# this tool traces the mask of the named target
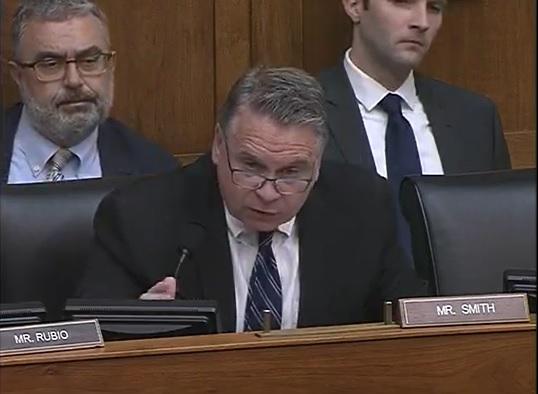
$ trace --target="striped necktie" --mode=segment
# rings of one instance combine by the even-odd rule
[[[258,250],[254,266],[250,277],[247,301],[246,305],[244,327],[244,331],[263,330],[263,311],[268,309],[271,313],[271,329],[280,329],[282,318],[282,288],[279,274],[272,248],[273,232],[265,233],[259,233]]]
[[[48,174],[47,172],[46,180],[50,182],[62,181],[64,179],[64,175],[62,171],[68,161],[72,158],[73,154],[69,149],[60,148],[51,158],[48,163]]]

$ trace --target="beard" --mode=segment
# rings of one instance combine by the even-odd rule
[[[107,117],[112,104],[112,94],[100,96],[89,89],[83,87],[75,90],[62,89],[47,103],[43,105],[38,103],[36,99],[29,93],[25,86],[21,84],[21,98],[26,107],[31,124],[39,133],[60,147],[68,148],[77,144],[89,136]]]

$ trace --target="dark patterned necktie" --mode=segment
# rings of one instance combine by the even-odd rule
[[[412,257],[411,246],[411,239],[409,227],[402,214],[399,205],[399,191],[400,185],[404,177],[410,175],[420,175],[422,171],[420,160],[412,127],[402,114],[401,107],[401,97],[397,95],[388,93],[378,105],[388,114],[388,120],[385,139],[386,148],[385,146],[387,173],[387,178],[393,192],[398,217],[397,226],[397,234],[400,243],[409,257]]]
[[[258,250],[254,266],[250,277],[248,293],[245,314],[244,331],[263,330],[263,311],[268,309],[271,313],[271,329],[280,329],[282,318],[282,288],[279,274],[272,248],[272,240],[273,233],[259,233]]]
[[[60,181],[64,179],[64,175],[62,171],[65,166],[72,157],[73,153],[67,149],[61,148],[54,154],[48,162],[48,172],[46,178],[47,181],[52,182]]]

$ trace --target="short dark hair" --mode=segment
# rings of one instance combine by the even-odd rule
[[[247,108],[256,113],[269,116],[273,120],[282,125],[311,126],[320,139],[323,148],[328,138],[327,116],[324,107],[324,99],[323,90],[319,83],[313,76],[302,70],[290,67],[272,68],[260,66],[248,71],[233,85],[218,115],[218,122],[221,129],[226,135],[229,124],[238,111],[243,108]]]

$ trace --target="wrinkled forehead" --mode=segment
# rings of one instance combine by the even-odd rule
[[[34,57],[41,53],[47,53],[68,56],[73,56],[79,53],[94,47],[103,51],[110,49],[110,41],[107,27],[97,18],[91,14],[86,16],[77,16],[61,21],[53,21],[37,19],[30,20],[23,30],[17,50],[17,55],[22,58]]]
[[[298,164],[309,167],[319,161],[321,154],[321,141],[311,125],[282,125],[267,116],[262,116],[250,113],[232,120],[226,139],[231,154],[237,159],[248,161],[254,161],[269,168],[276,168],[287,165]]]
[[[315,126],[307,123],[293,124],[287,124],[282,122],[270,115],[261,113],[246,106],[244,106],[237,111],[230,120],[228,127],[225,133],[228,136],[234,136],[238,139],[248,138],[269,139],[277,144],[288,144],[297,141],[305,143],[312,143],[316,145],[322,142],[322,138],[316,130]]]

